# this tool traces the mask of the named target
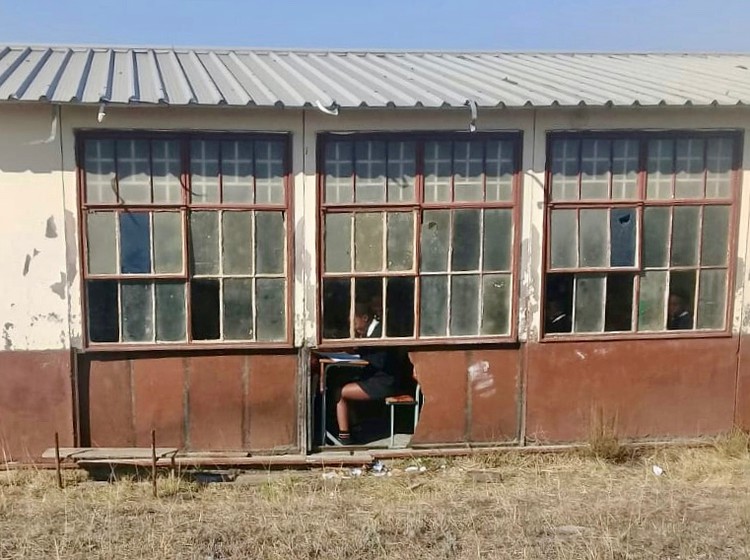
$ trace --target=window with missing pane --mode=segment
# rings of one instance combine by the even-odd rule
[[[384,339],[413,339],[424,340],[463,337],[508,337],[512,336],[515,249],[517,229],[514,221],[518,174],[518,134],[466,134],[388,135],[379,134],[323,135],[321,139],[321,233],[322,257],[321,306],[321,339],[342,340],[355,338],[353,323],[355,309],[364,305],[383,326]]]
[[[288,341],[288,252],[287,137],[283,135],[172,135],[156,133],[83,136],[80,141],[85,248],[85,270],[88,337],[90,344],[148,344],[232,342],[268,343]]]
[[[547,335],[613,333],[659,333],[677,331],[725,331],[733,264],[730,258],[737,175],[739,167],[739,136],[735,133],[684,133],[572,134],[551,134],[549,139],[546,269],[545,331]]]

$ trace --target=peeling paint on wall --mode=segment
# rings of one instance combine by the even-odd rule
[[[57,227],[53,216],[49,216],[47,220],[46,225],[45,237],[52,239],[53,238],[57,238],[58,234],[57,231]]]
[[[8,351],[13,349],[13,344],[10,335],[10,331],[14,329],[14,323],[6,322],[3,327],[2,336],[4,343],[4,350]]]
[[[50,288],[54,293],[64,300],[65,298],[66,278],[66,274],[64,272],[60,272],[60,281],[51,285]]]
[[[469,381],[476,395],[483,399],[491,396],[496,392],[494,385],[494,379],[490,372],[490,365],[488,361],[479,361],[469,366],[468,371]]]

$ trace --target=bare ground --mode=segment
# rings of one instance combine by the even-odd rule
[[[66,489],[57,490],[53,473],[33,471],[0,472],[0,558],[183,558],[187,559],[260,558],[359,558],[477,558],[648,559],[750,558],[750,458],[746,440],[733,437],[703,449],[665,449],[632,458],[613,452],[604,458],[589,454],[525,455],[514,453],[486,455],[450,461],[435,459],[390,464],[392,476],[378,477],[368,474],[347,479],[348,469],[327,474],[322,471],[244,475],[235,482],[200,486],[170,476],[159,479],[160,498],[153,498],[149,481],[120,480],[114,483],[91,482],[80,473],[66,472]],[[410,464],[427,467],[424,473],[405,473]],[[661,477],[654,474],[653,464],[665,470]]]

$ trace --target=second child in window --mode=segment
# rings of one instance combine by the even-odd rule
[[[670,294],[668,302],[668,311],[667,330],[685,330],[693,328],[693,319],[692,315],[687,307],[685,297],[679,293],[674,292]]]

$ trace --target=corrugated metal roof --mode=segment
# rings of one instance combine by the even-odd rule
[[[0,101],[84,103],[303,107],[307,106],[376,107],[458,107],[471,100],[480,107],[577,106],[737,105],[750,103],[750,55],[706,54],[602,54],[304,51],[207,49],[0,46]]]

